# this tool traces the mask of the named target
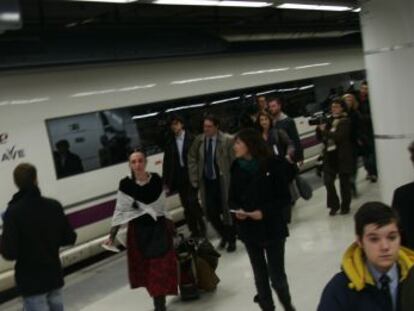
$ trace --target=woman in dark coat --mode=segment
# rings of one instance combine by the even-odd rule
[[[350,206],[352,197],[351,192],[351,178],[354,168],[353,150],[351,136],[351,124],[346,112],[346,104],[340,99],[334,99],[331,105],[332,118],[328,123],[322,124],[317,127],[317,137],[324,143],[323,162],[323,167],[324,181],[327,192],[327,207],[331,210],[329,215],[334,216],[340,208],[342,214],[348,214],[350,211]],[[337,175],[339,176],[341,197],[341,203],[338,196],[335,185],[335,180]]]
[[[294,158],[295,150],[293,143],[290,139],[286,132],[283,130],[272,127],[272,117],[267,112],[263,111],[257,115],[257,126],[262,135],[262,137],[267,144],[272,148],[274,154],[279,157],[284,158],[289,158],[290,162],[294,163],[292,159]]]
[[[287,180],[289,184],[289,189],[291,196],[291,204],[287,205],[283,213],[287,223],[291,223],[292,213],[292,208],[296,201],[299,197],[299,193],[294,180],[299,172],[298,166],[295,162],[295,147],[292,141],[284,130],[272,127],[272,118],[270,114],[264,111],[263,111],[258,114],[257,121],[257,126],[261,133],[262,137],[275,156],[285,162]]]
[[[239,237],[245,244],[253,270],[257,291],[254,301],[258,303],[262,310],[270,311],[275,309],[269,279],[281,302],[285,309],[290,311],[295,310],[292,305],[288,283],[284,265],[285,242],[288,235],[288,229],[283,214],[284,207],[290,204],[290,198],[288,183],[285,179],[285,165],[281,160],[272,156],[268,147],[258,132],[252,129],[244,129],[236,135],[234,148],[237,159],[232,166],[229,199],[229,204],[235,215]]]
[[[362,143],[362,115],[358,110],[359,104],[354,95],[349,93],[342,96],[342,100],[346,103],[347,107],[347,112],[351,125],[351,136],[353,156],[353,170],[351,178],[351,184],[353,195],[356,197],[358,194],[356,185],[356,181],[358,169],[358,159],[361,153]]]
[[[112,226],[109,239],[104,243],[109,246],[113,245],[116,236],[121,226],[127,226],[127,249],[128,271],[131,288],[145,287],[154,301],[155,311],[166,311],[166,295],[177,295],[177,262],[172,240],[174,225],[167,214],[165,203],[165,195],[161,178],[158,174],[146,172],[147,159],[144,152],[140,150],[133,152],[129,157],[129,164],[132,173],[132,177],[126,177],[120,181],[115,211],[112,220]]]

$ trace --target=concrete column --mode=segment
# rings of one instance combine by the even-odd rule
[[[372,115],[376,137],[376,147],[382,200],[387,203],[391,202],[393,192],[395,188],[414,179],[414,169],[410,161],[407,149],[410,142],[414,140],[414,0],[361,0],[362,7],[361,16],[361,23],[364,46],[365,59],[368,77]]]

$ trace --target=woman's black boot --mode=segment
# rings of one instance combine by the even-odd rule
[[[154,303],[155,311],[166,311],[166,297],[164,296],[158,296],[153,298]]]

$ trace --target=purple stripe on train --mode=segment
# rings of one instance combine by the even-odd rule
[[[70,223],[75,230],[81,227],[89,225],[94,223],[108,218],[112,216],[115,206],[116,200],[112,200],[107,202],[106,202],[72,213],[68,215],[68,218]]]
[[[321,143],[317,138],[316,136],[312,136],[301,140],[301,144],[304,149],[312,147],[317,145]]]

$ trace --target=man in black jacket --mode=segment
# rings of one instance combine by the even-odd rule
[[[277,98],[270,98],[268,104],[268,108],[269,112],[273,119],[273,125],[275,129],[282,130],[287,133],[294,146],[294,153],[289,155],[289,162],[292,164],[288,166],[290,176],[295,177],[299,173],[298,166],[302,166],[304,159],[304,151],[302,146],[299,134],[294,119],[286,115],[282,110],[283,106],[281,99]],[[290,223],[291,219],[292,207],[298,197],[296,188],[294,182],[291,182],[290,187],[291,196],[292,200],[292,204],[286,207],[284,212],[287,222]]]
[[[359,102],[359,111],[361,114],[362,135],[361,139],[362,143],[363,158],[364,166],[367,172],[367,179],[374,183],[377,182],[378,176],[376,156],[375,138],[372,119],[370,106],[369,91],[368,85],[366,81],[362,81],[360,85],[360,89],[358,95],[357,93],[357,98]]]
[[[285,114],[282,110],[283,106],[281,100],[277,98],[271,98],[268,103],[268,109],[273,119],[273,125],[275,128],[284,130],[292,141],[294,145],[295,150],[295,154],[291,160],[296,163],[303,164],[304,156],[304,152],[301,143],[298,131],[294,120]]]
[[[184,210],[184,214],[190,231],[193,237],[204,237],[206,233],[206,227],[203,218],[202,210],[198,200],[197,190],[192,187],[189,181],[187,158],[188,152],[194,139],[193,135],[189,131],[184,128],[184,120],[178,115],[173,115],[170,120],[171,138],[166,144],[164,153],[163,170],[163,176],[164,184],[168,189],[169,193],[178,192]]]
[[[36,168],[30,164],[19,164],[14,171],[14,181],[19,190],[12,198],[3,217],[3,232],[0,252],[6,260],[15,260],[15,276],[17,287],[23,297],[24,311],[41,311],[45,310],[58,311],[63,310],[63,304],[61,290],[64,284],[63,275],[59,254],[59,247],[74,244],[76,240],[76,234],[71,227],[63,211],[61,204],[54,200],[42,197],[37,184],[37,175]]]
[[[413,224],[414,218],[414,182],[402,186],[395,190],[394,195],[393,202],[392,206],[397,210],[401,218],[402,240],[402,245],[406,246],[414,250],[414,228]],[[411,156],[411,160],[414,165],[414,142],[412,142],[409,149]]]

